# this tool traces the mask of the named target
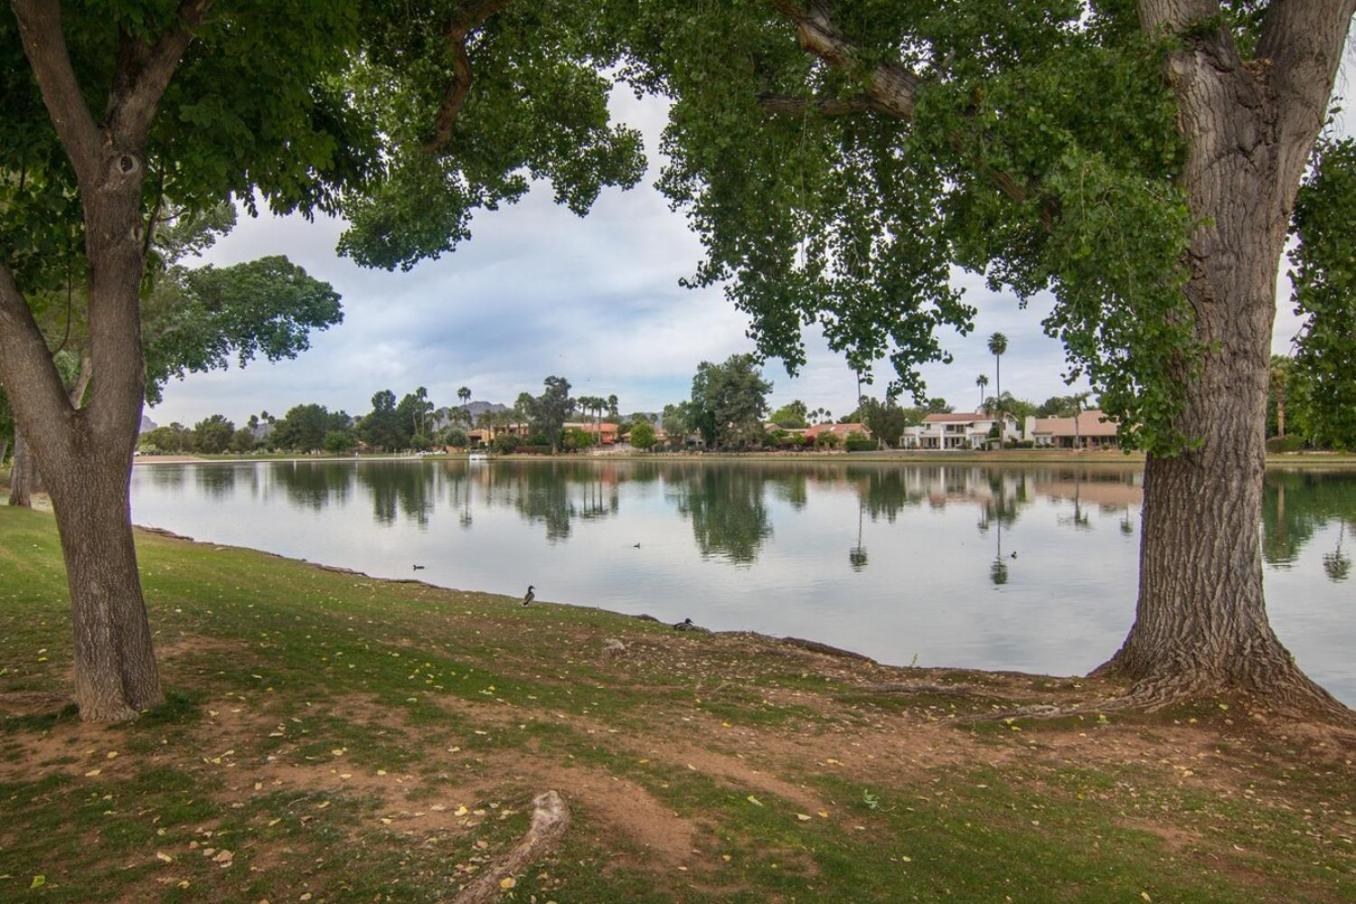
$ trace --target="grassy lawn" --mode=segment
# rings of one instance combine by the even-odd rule
[[[375,580],[248,551],[140,534],[141,563],[169,702],[130,726],[85,726],[64,700],[70,681],[70,641],[64,576],[51,515],[0,508],[0,901],[442,901],[517,842],[538,792],[558,789],[574,816],[561,848],[516,876],[506,902],[827,901],[1342,902],[1356,900],[1356,781],[1351,743],[1306,726],[1265,724],[1218,705],[1152,716],[1005,722],[969,719],[1024,704],[1094,699],[1117,689],[1089,680],[882,667],[744,634],[692,634],[587,608],[543,604],[524,609],[508,598]]]

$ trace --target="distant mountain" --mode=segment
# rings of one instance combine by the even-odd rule
[[[497,403],[493,403],[482,401],[471,401],[466,406],[473,419],[477,419],[486,412],[501,412],[509,410],[509,406]]]
[[[143,413],[141,420],[139,433],[143,434],[156,429],[159,425]]]

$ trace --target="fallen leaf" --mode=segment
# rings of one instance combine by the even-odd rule
[[[506,877],[500,880],[499,885],[501,889],[506,890],[513,889],[516,885],[516,880],[512,877]]]
[[[751,803],[759,807],[763,807],[765,805],[753,795],[748,795],[746,799]]]
[[[44,886],[46,881],[44,874],[38,874],[33,877],[30,887],[30,889],[34,889]]]

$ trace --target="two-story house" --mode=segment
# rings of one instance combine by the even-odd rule
[[[906,428],[901,440],[902,447],[906,449],[935,450],[969,450],[985,448],[992,444],[1000,444],[1021,439],[1021,431],[1016,418],[1005,412],[1001,417],[980,412],[966,413],[938,413],[926,415],[922,424]],[[995,425],[1000,425],[997,436],[992,435]]]

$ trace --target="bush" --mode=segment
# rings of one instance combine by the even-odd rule
[[[829,449],[836,448],[841,442],[840,438],[837,434],[830,431],[826,431],[818,434],[815,440],[816,445],[822,448]]]
[[[520,441],[518,437],[507,434],[498,434],[491,442],[490,446],[493,451],[500,454],[512,454],[517,448]]]
[[[589,448],[595,444],[595,438],[591,433],[579,428],[570,428],[564,432],[563,448],[568,451],[578,451]]]
[[[352,451],[356,444],[356,439],[353,434],[346,431],[330,431],[324,436],[323,446],[326,451],[332,454],[344,454]]]
[[[863,434],[858,432],[854,432],[849,434],[845,442],[845,449],[849,452],[873,451],[877,449],[877,444],[875,440],[869,438]]]
[[[1301,437],[1293,435],[1273,437],[1266,440],[1266,449],[1268,453],[1288,453],[1301,451],[1305,447],[1305,443]]]
[[[656,433],[653,426],[647,422],[637,422],[632,427],[629,435],[630,443],[633,447],[643,450],[650,450],[657,442]]]

